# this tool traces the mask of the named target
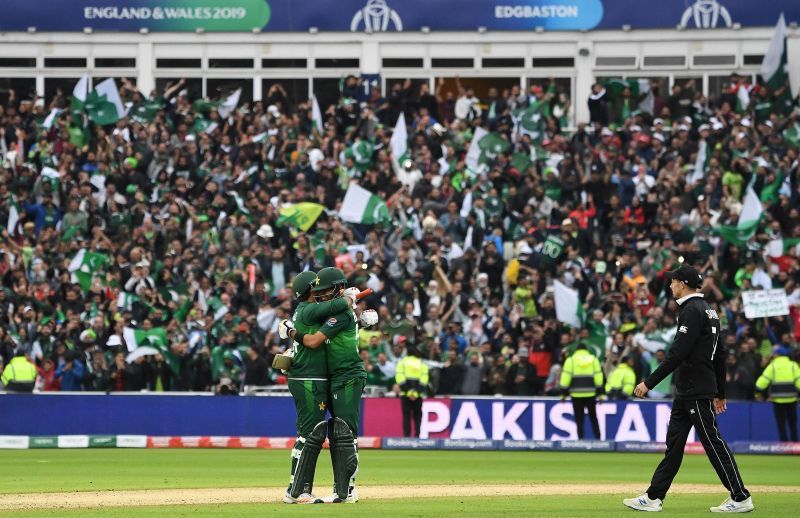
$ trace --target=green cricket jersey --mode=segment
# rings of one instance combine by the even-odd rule
[[[357,378],[366,379],[367,374],[359,354],[358,341],[358,325],[353,312],[348,310],[327,319],[319,330],[328,338],[327,353],[327,368],[330,379],[353,379]]]
[[[551,234],[547,236],[545,241],[542,246],[541,253],[551,261],[554,262],[558,262],[564,252],[564,249],[566,244],[560,236]]]
[[[307,334],[313,334],[317,332],[326,318],[349,309],[349,305],[346,299],[338,298],[333,300],[320,303],[312,303],[305,301],[299,303],[292,319],[297,331]],[[325,346],[314,349],[307,348],[301,344],[295,343],[295,353],[291,368],[288,373],[289,379],[328,379],[328,371]]]

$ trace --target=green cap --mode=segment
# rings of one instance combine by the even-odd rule
[[[134,184],[129,184],[126,188],[126,193],[128,194],[132,194],[136,192],[137,190],[137,186]]]
[[[316,283],[317,275],[314,271],[304,271],[297,275],[292,282],[292,289],[296,299],[301,300],[306,298],[313,285]]]
[[[344,274],[340,269],[333,267],[327,267],[320,270],[317,274],[317,281],[315,285],[312,289],[313,292],[317,292],[326,291],[330,289],[339,287],[344,288],[347,282]]]

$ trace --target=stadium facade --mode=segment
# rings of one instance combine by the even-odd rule
[[[800,82],[800,3],[791,1],[757,2],[742,0],[688,0],[680,2],[575,0],[502,2],[473,0],[425,2],[418,0],[362,0],[297,2],[256,0],[191,0],[179,3],[184,7],[166,12],[157,0],[109,0],[101,3],[80,1],[63,5],[31,0],[6,4],[10,16],[0,23],[0,96],[9,88],[27,92],[34,89],[48,101],[59,88],[67,93],[86,70],[94,81],[108,77],[132,77],[144,93],[178,78],[186,78],[192,94],[213,96],[232,87],[243,87],[243,101],[263,98],[273,83],[281,82],[293,100],[307,98],[313,91],[323,104],[344,74],[362,75],[366,85],[389,89],[393,83],[408,79],[434,87],[441,77],[448,83],[458,77],[482,96],[489,86],[545,84],[551,77],[568,90],[573,101],[571,123],[588,120],[587,100],[596,77],[657,78],[664,92],[675,83],[693,78],[705,94],[720,93],[734,71],[756,80],[776,21],[782,11],[789,27],[787,42],[789,69],[796,89]],[[163,21],[167,14],[175,20],[172,24]]]

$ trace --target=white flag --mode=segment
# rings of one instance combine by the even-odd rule
[[[394,159],[400,164],[407,152],[407,146],[408,134],[404,114],[402,111],[399,116],[390,141],[393,160]]]
[[[760,220],[763,212],[762,204],[758,196],[752,188],[753,187],[747,187],[742,209],[739,215],[737,226],[739,228],[746,227]]]
[[[581,328],[583,312],[582,305],[579,299],[578,291],[568,287],[556,279],[554,282],[554,298],[557,320],[577,329]]]
[[[239,102],[242,90],[243,89],[239,88],[224,101],[218,108],[218,112],[222,118],[227,118],[230,113],[236,108]]]
[[[89,79],[88,75],[83,75],[75,86],[73,90],[72,98],[77,101],[81,102],[81,103],[85,102],[88,95]]]
[[[351,183],[344,197],[339,214],[340,219],[344,221],[370,225],[387,222],[390,218],[387,205],[383,199],[364,188],[354,183]]]
[[[768,83],[773,84],[773,78],[777,73],[776,82],[781,83],[772,87],[775,88],[779,87],[785,79],[786,72],[785,68],[786,64],[784,53],[787,29],[783,13],[781,13],[767,51],[762,62],[761,69],[761,74],[764,80]]]
[[[319,133],[323,133],[323,123],[322,114],[316,96],[312,94],[312,123]]]
[[[113,78],[109,78],[99,84],[95,87],[95,91],[98,95],[106,97],[109,102],[113,104],[116,109],[118,118],[122,118],[126,116],[128,110],[124,107],[119,95],[119,91]]]
[[[478,170],[480,155],[481,157],[481,150],[479,146],[479,141],[489,133],[479,126],[475,131],[466,156],[465,163],[470,170],[474,171]]]
[[[57,108],[53,108],[45,119],[43,123],[43,128],[50,129],[58,115],[61,113],[61,109]]]

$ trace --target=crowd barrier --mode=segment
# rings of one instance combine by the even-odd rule
[[[295,437],[182,436],[102,435],[16,436],[12,435],[0,435],[0,450],[5,449],[145,448],[258,449],[271,449],[290,450],[295,441]],[[568,451],[643,453],[663,453],[666,448],[664,442],[649,442],[598,440],[575,440],[555,441],[521,440],[439,439],[359,437],[359,449],[416,450]],[[734,452],[747,454],[800,455],[800,442],[761,442],[735,441],[729,444]],[[702,444],[690,441],[685,447],[686,454],[705,454]],[[329,447],[326,440],[324,447]]]
[[[232,437],[282,438],[295,436],[295,412],[292,398],[271,396],[217,396],[193,394],[123,394],[119,395],[46,393],[42,394],[0,394],[0,436],[66,436]],[[421,439],[491,441],[571,441],[577,438],[575,423],[570,402],[551,398],[432,398],[424,401]],[[664,442],[671,406],[669,401],[600,402],[597,408],[602,437],[593,437],[587,421],[588,438],[625,443]],[[726,413],[719,416],[719,427],[729,442],[770,442],[778,439],[771,403],[730,402]],[[383,438],[403,436],[400,400],[394,398],[368,398],[363,400],[360,429],[362,436]],[[688,441],[697,440],[692,434]]]

